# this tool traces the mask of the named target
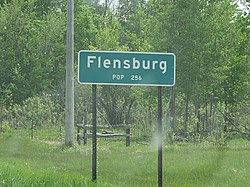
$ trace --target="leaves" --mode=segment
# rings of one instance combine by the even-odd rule
[[[175,89],[171,112],[177,123],[178,129],[182,129],[185,123],[190,125],[189,130],[200,124],[204,118],[196,115],[201,111],[206,111],[211,97],[216,98],[211,105],[220,105],[228,115],[235,116],[241,105],[248,106],[250,91],[249,78],[250,58],[249,47],[250,43],[249,15],[241,16],[236,4],[232,4],[230,0],[214,1],[189,0],[185,1],[141,0],[120,0],[116,9],[112,9],[106,4],[101,5],[100,1],[78,0],[75,3],[75,57],[79,50],[144,51],[170,52],[175,54],[177,58],[177,72]],[[45,92],[53,93],[59,97],[61,107],[64,99],[63,85],[65,70],[66,2],[58,0],[48,1],[28,0],[0,1],[0,47],[1,51],[0,58],[0,101],[3,105],[8,106],[21,103],[31,97]],[[128,113],[140,124],[153,123],[152,113],[157,112],[157,93],[154,88],[144,87],[110,87],[100,86],[100,92],[99,109],[112,124],[122,121],[127,120]],[[80,104],[76,103],[76,114],[80,114],[83,108],[90,108],[91,103],[88,86],[82,91],[78,86],[76,91]],[[164,104],[168,104],[169,95],[164,91]],[[203,116],[208,112],[201,112]],[[114,117],[115,111],[118,115]]]
[[[0,31],[2,36],[0,39],[1,49],[2,53],[0,61],[1,65],[1,90],[7,85],[12,84],[12,97],[7,99],[3,94],[3,97],[7,104],[12,102],[19,103],[31,96],[42,91],[47,88],[51,88],[62,76],[62,64],[65,54],[64,36],[65,30],[64,16],[59,12],[53,12],[49,13],[41,19],[34,14],[34,4],[30,1],[13,1],[13,4],[6,4],[1,10],[0,15],[1,13],[0,25],[3,25]]]

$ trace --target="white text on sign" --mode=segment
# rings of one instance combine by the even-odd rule
[[[91,68],[91,66],[95,66],[98,68],[103,68],[107,69],[111,68],[116,69],[139,69],[141,68],[145,70],[153,70],[160,69],[163,75],[164,74],[167,72],[167,61],[161,60],[163,61],[153,60],[147,60],[149,59],[141,60],[141,61],[135,58],[135,57],[131,59],[133,60],[125,59],[126,60],[115,59],[111,60],[106,58],[107,59],[102,59],[102,57],[100,56],[87,56],[87,68]]]
[[[113,74],[112,76],[112,80],[124,80],[125,76],[126,75],[120,74]],[[141,75],[131,75],[130,78],[130,80],[135,81],[141,81],[143,79]]]

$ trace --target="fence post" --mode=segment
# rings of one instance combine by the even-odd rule
[[[87,143],[87,131],[84,127],[83,132],[83,137],[84,145],[88,144]],[[87,125],[87,109],[85,109],[84,112],[83,126],[86,125]]]
[[[130,126],[127,126],[126,129],[126,147],[130,146]]]
[[[78,125],[77,130],[77,140],[79,146],[81,143],[80,131],[80,127]]]

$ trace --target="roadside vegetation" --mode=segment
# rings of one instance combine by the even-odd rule
[[[91,141],[86,145],[76,146],[72,148],[65,147],[57,129],[50,129],[44,130],[40,129],[35,132],[35,136],[32,140],[28,135],[31,133],[27,130],[16,130],[5,133],[1,133],[0,140],[0,186],[11,186],[15,187],[28,186],[108,186],[124,187],[127,186],[156,186],[157,182],[157,147],[153,141],[144,141],[132,138],[131,147],[125,147],[124,139],[98,139],[98,176],[97,185],[91,182]],[[249,176],[250,170],[248,166],[250,165],[250,145],[248,141],[244,140],[234,140],[225,145],[215,145],[208,142],[193,144],[182,142],[164,146],[163,151],[163,156],[164,186],[250,186]]]
[[[169,186],[250,186],[249,166],[250,122],[250,25],[249,0],[216,0],[212,1],[190,0],[119,0],[114,7],[114,0],[75,0],[74,35],[75,70],[77,70],[77,53],[81,50],[127,51],[140,52],[167,52],[176,54],[176,86],[163,88],[163,109],[164,183]],[[95,186],[91,180],[91,140],[85,145],[76,145],[71,148],[64,146],[65,103],[66,23],[67,1],[55,0],[0,0],[0,186]],[[157,142],[156,132],[157,126],[157,88],[140,86],[119,86],[97,85],[97,124],[106,126],[131,125],[131,146],[126,148],[124,139],[106,139],[98,140],[98,186],[155,186],[157,182],[157,156],[155,142]],[[91,124],[92,118],[91,85],[79,85],[75,78],[74,91],[74,114],[75,124]]]

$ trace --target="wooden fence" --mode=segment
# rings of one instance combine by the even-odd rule
[[[97,130],[102,130],[102,132],[101,133],[97,133],[97,138],[113,138],[122,137],[126,137],[126,146],[130,146],[130,125],[117,125],[113,126],[96,126]],[[77,141],[79,145],[81,144],[81,140],[83,140],[84,144],[87,144],[87,140],[88,138],[92,138],[92,133],[88,132],[91,131],[92,131],[92,125],[77,124],[76,126],[77,128]],[[124,134],[116,133],[112,132],[116,129],[122,129],[126,132]],[[81,134],[81,130],[83,130],[83,131]]]

